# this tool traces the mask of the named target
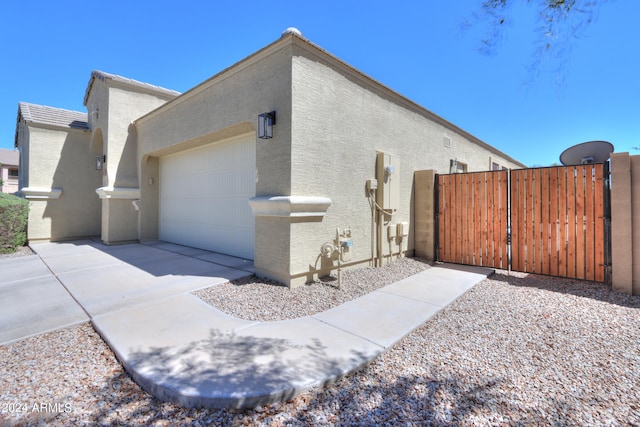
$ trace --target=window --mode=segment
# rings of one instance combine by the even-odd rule
[[[467,172],[467,164],[459,161],[456,159],[457,160],[452,159],[450,162],[450,173],[463,173]]]
[[[9,179],[18,179],[19,177],[19,173],[18,169],[13,168],[8,170],[8,175]]]
[[[500,165],[498,163],[494,162],[492,164],[492,171],[496,171],[500,170]]]

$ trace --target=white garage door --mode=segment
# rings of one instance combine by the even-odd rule
[[[160,158],[159,178],[160,190],[159,234],[161,240],[246,258],[253,259],[254,236],[254,219],[248,202],[255,194],[256,168],[255,151],[255,135],[251,134]]]

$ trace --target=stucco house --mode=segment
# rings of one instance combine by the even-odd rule
[[[288,29],[279,39],[182,94],[101,71],[92,72],[84,98],[87,114],[19,103],[16,144],[23,156],[21,190],[32,202],[28,239],[69,239],[98,234],[106,244],[160,240],[206,249],[254,260],[257,273],[294,287],[341,266],[377,264],[385,257],[414,253],[413,212],[414,172],[427,169],[443,173],[525,167],[519,162],[360,72],[301,36],[296,29]]]
[[[19,152],[14,150],[0,149],[0,192],[11,194],[18,192],[19,187]]]

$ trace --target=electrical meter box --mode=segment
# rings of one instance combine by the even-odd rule
[[[402,237],[407,237],[409,234],[409,223],[407,222],[401,222],[397,224],[397,236]]]
[[[391,224],[387,226],[387,236],[389,240],[395,239],[396,235],[397,228],[395,224]]]
[[[377,152],[377,162],[376,170],[377,187],[376,200],[377,204],[385,210],[396,210],[399,208],[400,182],[400,162],[399,158],[383,152]]]

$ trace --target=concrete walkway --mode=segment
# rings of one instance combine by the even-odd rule
[[[445,265],[435,267],[322,313],[302,318],[277,322],[251,322],[231,317],[193,296],[190,291],[253,274],[251,261],[160,242],[153,245],[135,244],[109,247],[92,241],[79,242],[33,245],[38,256],[0,260],[0,343],[90,320],[135,380],[152,395],[190,407],[248,407],[287,399],[313,386],[326,384],[366,364],[493,272],[487,269]]]

